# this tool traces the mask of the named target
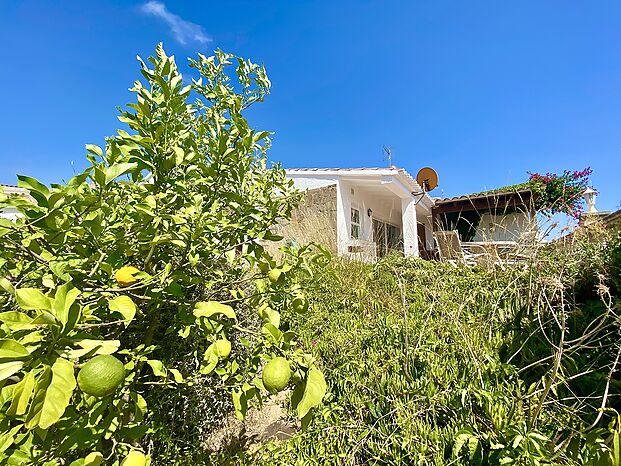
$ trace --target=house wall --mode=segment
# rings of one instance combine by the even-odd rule
[[[280,224],[276,232],[283,237],[285,242],[295,241],[299,244],[307,244],[311,242],[317,242],[329,248],[332,252],[336,252],[337,239],[336,230],[337,206],[336,208],[337,189],[336,184],[333,184],[313,189],[309,189],[304,192],[304,201],[292,213],[291,220]],[[282,243],[276,243],[276,250]]]
[[[17,219],[20,215],[16,209],[12,208],[5,208],[1,210],[0,211],[0,218],[4,218],[8,219],[13,220]]]
[[[340,201],[338,205],[341,209],[338,213],[339,244],[338,249],[340,255],[353,257],[364,260],[372,260],[375,256],[375,248],[373,234],[373,220],[379,220],[397,226],[404,234],[403,221],[403,200],[387,190],[387,195],[378,196],[377,191],[371,191],[360,186],[354,181],[341,180],[339,183]],[[351,240],[351,208],[357,208],[360,213],[360,238],[356,240]],[[356,246],[358,250],[352,254],[349,250],[349,246]],[[371,216],[368,215],[368,209],[372,210]]]
[[[347,198],[349,206],[355,208],[359,209],[361,218],[361,240],[368,241],[372,241],[372,220],[376,219],[402,228],[402,211],[401,200],[396,197],[387,198],[378,196],[372,192],[366,191],[362,188],[358,187],[353,182],[342,181],[341,184],[344,194]],[[351,220],[349,208],[346,212],[347,231],[350,232]],[[367,211],[370,207],[372,211],[372,217],[368,216]]]
[[[426,198],[416,206],[418,199],[411,195],[409,187],[393,176],[384,176],[371,180],[344,179],[340,176],[323,176],[319,173],[311,173],[307,174],[296,174],[290,177],[298,189],[307,189],[307,199],[300,211],[300,215],[294,214],[293,223],[307,225],[307,215],[302,212],[312,206],[313,210],[327,216],[327,212],[334,212],[330,238],[334,240],[336,252],[340,255],[369,261],[375,257],[375,247],[373,241],[373,218],[400,227],[404,244],[404,254],[411,256],[419,256],[416,222],[424,223],[426,233],[427,249],[434,249],[432,229],[430,199]],[[358,209],[360,213],[360,239],[351,240],[351,207]],[[322,199],[322,195],[314,194],[328,189],[330,193],[330,200]],[[291,233],[283,230],[283,235],[291,237]],[[372,216],[367,215],[368,209],[372,209]]]
[[[473,241],[515,241],[528,232],[532,230],[531,219],[527,212],[518,212],[502,215],[497,215],[487,212],[482,214]]]
[[[34,199],[31,197],[26,189],[17,187],[16,186],[0,185],[0,196],[5,195],[10,197],[14,197],[14,196],[26,199],[34,203]],[[8,208],[0,209],[0,218],[6,218],[11,220],[15,220],[22,215],[16,209],[11,207],[6,207]]]

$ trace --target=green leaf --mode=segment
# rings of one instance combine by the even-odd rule
[[[27,176],[21,175],[17,175],[18,181],[18,186],[27,189],[32,197],[37,201],[38,205],[47,206],[47,199],[50,193],[48,188],[37,180],[33,178]]]
[[[114,354],[120,347],[120,340],[108,340],[86,339],[81,339],[79,340],[74,340],[74,343],[81,347],[78,349],[71,349],[67,350],[66,355],[68,359],[76,359],[88,355],[92,356],[101,354],[102,355]]]
[[[1,288],[8,293],[12,295],[16,294],[15,293],[15,289],[9,280],[4,277],[0,277],[0,288]]]
[[[204,359],[201,363],[200,373],[206,375],[210,374],[214,370],[218,363],[219,359],[215,348],[215,344],[212,343],[207,349],[204,355]]]
[[[71,280],[72,277],[67,273],[65,271],[69,266],[68,262],[55,260],[56,261],[50,261],[48,265],[50,269],[56,276],[62,280],[67,281]]]
[[[86,144],[85,147],[87,151],[97,156],[102,157],[103,153],[101,148],[99,146],[92,144]]]
[[[260,310],[259,314],[262,319],[277,328],[279,328],[280,324],[280,312],[271,308],[267,307],[267,308]]]
[[[458,434],[453,445],[452,454],[454,458],[459,458],[463,447],[469,440],[473,434],[466,432]]]
[[[277,327],[270,323],[265,323],[261,329],[261,333],[266,336],[271,343],[278,345],[282,338],[282,333]]]
[[[70,283],[66,283],[57,288],[53,304],[53,311],[56,317],[61,323],[65,327],[70,318],[69,310],[81,292]]]
[[[23,367],[24,363],[21,361],[13,361],[9,362],[0,363],[0,383],[16,373]]]
[[[40,313],[30,322],[34,325],[54,325],[58,324],[58,322],[55,317],[55,316],[50,313],[51,312],[44,311]]]
[[[29,418],[26,424],[27,428],[31,429],[38,425],[42,429],[47,429],[58,421],[64,413],[68,405],[76,385],[76,381],[74,375],[74,368],[71,362],[62,358],[58,358],[51,367],[51,371],[48,367],[41,376],[37,384],[35,391],[35,396],[29,414]]]
[[[0,433],[0,453],[4,453],[17,439],[17,435],[18,431],[22,429],[22,424],[18,424],[6,432]],[[27,464],[25,463],[12,463],[15,464]],[[10,462],[5,464],[11,464]]]
[[[4,323],[11,331],[17,331],[27,329],[32,329],[37,327],[33,323],[33,319],[26,314],[18,311],[8,311],[0,313],[0,321]]]
[[[163,364],[160,360],[148,360],[147,363],[152,369],[154,374],[155,375],[159,377],[166,377],[167,373],[166,369]]]
[[[223,315],[231,319],[236,319],[236,314],[232,307],[218,302],[212,301],[207,302],[200,302],[196,303],[195,308],[193,312],[194,316],[199,317],[210,317],[218,314]]]
[[[30,358],[30,352],[23,345],[16,341],[12,339],[0,339],[0,361],[9,360],[22,360]]]
[[[179,383],[183,383],[184,381],[184,379],[181,373],[176,369],[170,369],[170,373],[173,375],[175,382]]]
[[[118,163],[111,166],[106,169],[105,180],[105,184],[107,185],[113,181],[117,178],[127,173],[137,167],[137,163]]]
[[[102,463],[104,458],[101,452],[92,452],[84,458],[81,458],[72,462],[69,466],[100,466]]]
[[[323,375],[321,371],[313,367],[308,372],[304,393],[300,401],[297,406],[297,412],[300,419],[304,418],[309,411],[314,407],[317,406],[321,403],[326,392],[327,386]]]
[[[108,301],[108,305],[111,312],[116,312],[120,313],[123,317],[125,321],[125,325],[129,325],[129,324],[133,319],[136,313],[136,306],[130,297],[123,295],[114,298]]]
[[[20,289],[16,289],[16,299],[19,306],[25,310],[43,310],[52,311],[52,301],[39,290],[32,288],[22,288]]]
[[[35,370],[31,370],[16,386],[13,393],[13,400],[7,412],[8,415],[13,416],[18,415],[20,416],[26,413],[33,391],[35,383]]]
[[[245,392],[241,390],[235,390],[232,392],[232,396],[236,417],[242,422],[245,418],[247,410],[247,398]]]

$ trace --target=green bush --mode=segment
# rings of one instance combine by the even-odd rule
[[[137,98],[119,118],[129,129],[107,139],[105,148],[87,144],[89,167],[67,183],[48,186],[26,176],[19,176],[19,185],[28,189],[31,199],[1,196],[0,208],[15,207],[22,215],[16,221],[0,220],[0,447],[0,464],[90,465],[119,463],[127,455],[150,453],[156,463],[167,464],[201,449],[201,435],[233,410],[243,418],[249,403],[266,395],[261,379],[261,366],[274,357],[286,357],[297,375],[297,390],[304,396],[292,407],[307,421],[324,395],[315,382],[324,380],[310,356],[298,349],[295,333],[286,328],[294,302],[316,279],[309,264],[320,264],[328,256],[320,249],[307,248],[285,251],[285,263],[276,263],[262,245],[278,238],[269,230],[287,217],[300,198],[280,167],[268,167],[269,132],[253,130],[243,116],[249,105],[262,101],[271,86],[263,67],[221,52],[189,61],[201,78],[186,86],[173,58],[159,44],[150,66],[141,61],[144,84],[137,80],[132,90]],[[91,357],[113,354],[125,365],[123,386],[98,398],[76,388],[76,373]],[[222,353],[220,340],[231,341],[231,356]],[[275,284],[268,278],[274,269],[281,277]],[[96,379],[86,385],[105,383]]]
[[[621,386],[618,382],[619,356],[619,236],[577,236],[572,246],[545,248],[525,266],[490,271],[394,257],[382,260],[375,266],[335,261],[332,277],[314,297],[308,317],[296,324],[305,348],[314,354],[329,375],[328,402],[314,424],[285,443],[267,445],[255,460],[260,464],[319,464],[446,465],[552,464],[591,465],[619,464]]]

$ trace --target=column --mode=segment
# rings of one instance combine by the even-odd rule
[[[416,209],[415,201],[412,197],[402,199],[402,218],[403,232],[404,254],[407,257],[419,257]]]
[[[336,214],[337,216],[336,220],[337,240],[337,252],[339,256],[346,255],[347,253],[347,246],[349,242],[349,238],[350,234],[349,229],[350,204],[348,186],[344,186],[343,181],[339,179],[337,182],[337,210]]]

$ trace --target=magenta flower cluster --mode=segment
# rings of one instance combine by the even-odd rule
[[[588,186],[589,177],[592,173],[591,167],[584,168],[586,169],[571,171],[565,170],[562,174],[548,173],[543,175],[538,173],[530,173],[529,186],[534,195],[535,201],[535,207],[541,212],[548,214],[564,213],[578,220],[583,210],[582,196],[584,191]]]

